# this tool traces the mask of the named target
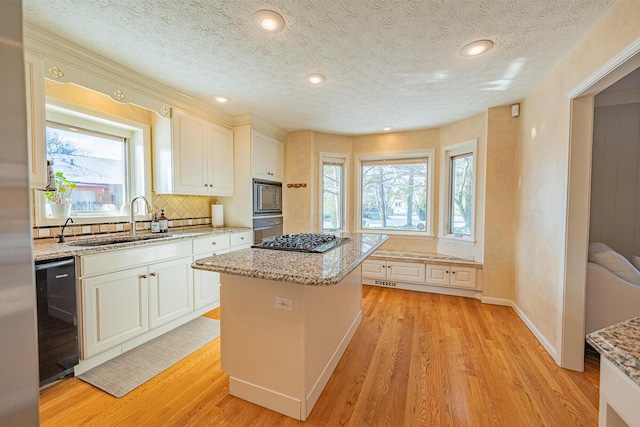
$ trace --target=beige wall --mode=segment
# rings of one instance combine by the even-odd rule
[[[617,0],[586,34],[565,56],[524,100],[521,105],[517,170],[517,181],[515,231],[515,277],[514,302],[552,348],[557,351],[559,346],[560,314],[564,282],[564,272],[568,161],[570,120],[570,101],[566,95],[624,49],[640,37],[640,0]]]
[[[313,183],[312,178],[312,150],[313,132],[309,130],[288,133],[285,142],[285,172],[283,194],[283,215],[285,219],[284,228],[284,233],[300,233],[312,231],[312,217],[314,210],[312,194]],[[286,183],[295,183],[306,184],[306,187],[294,188],[287,188]]]
[[[485,195],[484,245],[483,272],[483,297],[485,301],[489,298],[513,300],[514,255],[514,225],[515,217],[516,165],[518,138],[518,127],[519,119],[511,116],[510,106],[489,108],[487,113],[486,176]]]

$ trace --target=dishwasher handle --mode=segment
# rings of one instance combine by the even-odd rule
[[[35,271],[46,270],[46,269],[60,267],[74,264],[75,261],[73,257],[68,259],[60,260],[59,261],[47,262],[35,265]]]

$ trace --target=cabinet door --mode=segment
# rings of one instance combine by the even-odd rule
[[[46,165],[45,112],[45,97],[43,67],[43,57],[24,51],[25,63],[26,100],[27,112],[27,131],[30,175],[30,187],[43,189],[46,185],[47,179]]]
[[[193,269],[194,307],[196,310],[208,305],[219,306],[220,300],[220,274],[216,272]],[[194,260],[218,254],[226,253],[230,252],[229,247],[225,249],[216,251],[212,253],[199,254],[194,255]]]
[[[144,277],[147,272],[147,267],[140,267],[81,280],[83,308],[84,332],[84,358],[92,356],[142,334],[149,329],[148,316],[148,281]]]
[[[271,138],[269,142],[269,171],[271,175],[271,179],[279,182],[283,181],[284,172],[283,168],[284,164],[284,143],[278,140]]]
[[[436,265],[426,264],[426,283],[430,284],[439,285],[449,285],[450,266],[444,265]]]
[[[193,276],[191,267],[192,257],[187,257],[176,260],[150,265],[148,269],[149,291],[149,306],[150,328],[154,328],[189,313],[193,311]]]
[[[414,263],[391,261],[387,261],[387,279],[394,280],[403,281],[424,283],[425,279],[425,265],[421,263]]]
[[[269,143],[270,145],[269,137],[253,129],[251,131],[251,160],[252,176],[256,178],[260,178],[268,180],[273,180],[270,170],[269,155]]]
[[[241,250],[242,249],[248,248],[252,245],[253,241],[253,231],[245,231],[247,232],[231,233],[230,236],[231,251]]]
[[[233,136],[233,132],[229,129],[211,124],[209,127],[210,141],[208,146],[209,150],[208,155],[208,181],[209,193],[218,196],[232,196],[234,191],[234,179]]]
[[[383,279],[386,278],[387,269],[386,266],[386,261],[373,259],[366,259],[362,264],[362,276],[368,278],[379,278]]]
[[[454,287],[459,287],[463,288],[476,289],[476,268],[460,267],[452,267],[451,275],[450,280],[450,285]]]
[[[172,140],[174,163],[173,179],[174,183],[173,194],[185,194],[204,195],[208,194],[208,188],[204,186],[208,182],[207,170],[208,166],[207,153],[208,136],[207,123],[203,120],[191,116],[179,110],[174,110],[172,118]]]

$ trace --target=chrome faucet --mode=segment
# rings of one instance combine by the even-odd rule
[[[131,236],[134,237],[136,236],[136,223],[134,213],[134,206],[136,206],[136,202],[139,198],[140,199],[144,200],[146,204],[146,208],[148,213],[151,213],[152,209],[150,204],[144,196],[140,195],[132,198],[130,204],[130,214],[131,232]]]

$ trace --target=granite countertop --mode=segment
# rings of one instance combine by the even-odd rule
[[[305,285],[326,286],[337,284],[360,264],[377,248],[389,238],[385,235],[375,234],[343,233],[339,237],[347,237],[348,241],[335,248],[323,253],[305,253],[257,248],[246,249],[196,260],[193,264],[193,268],[229,274]]]
[[[74,246],[72,243],[76,241],[89,241],[94,240],[98,241],[102,239],[114,237],[125,237],[131,234],[128,232],[107,234],[99,236],[72,238],[66,238],[66,243],[58,243],[55,241],[49,240],[45,242],[34,242],[33,247],[33,255],[35,261],[45,260],[64,257],[73,256],[87,255],[95,253],[159,243],[165,243],[177,240],[188,239],[210,235],[251,231],[250,227],[226,227],[214,228],[210,226],[204,226],[202,227],[191,227],[180,229],[172,230],[162,237],[145,240],[142,239],[130,242],[109,245],[91,246]],[[151,235],[151,232],[138,232],[137,236],[141,237]]]
[[[587,341],[604,357],[612,363],[634,382],[640,386],[640,317],[637,317],[605,328],[587,335]]]
[[[434,253],[401,252],[399,251],[381,250],[377,250],[369,257],[373,259],[394,260],[410,262],[426,262],[463,264],[475,267],[482,267],[483,264],[470,259]]]

